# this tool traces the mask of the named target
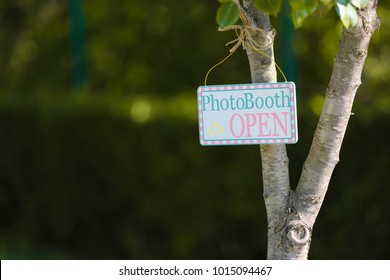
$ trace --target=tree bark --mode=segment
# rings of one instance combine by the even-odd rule
[[[268,226],[268,244],[267,259],[307,259],[311,240],[313,226],[320,209],[327,190],[332,173],[339,160],[339,153],[347,126],[356,92],[361,83],[361,76],[372,34],[379,26],[379,19],[376,13],[377,0],[371,0],[366,8],[358,11],[359,21],[355,27],[343,31],[340,45],[335,60],[332,75],[326,93],[325,101],[309,154],[304,164],[300,180],[295,192],[290,188],[287,152],[284,144],[260,146],[262,162],[263,186],[263,194],[266,206]],[[273,42],[275,33],[268,16],[255,8],[252,0],[242,0],[243,4],[236,0],[241,12],[241,18],[245,27],[252,31],[249,35],[267,56],[262,55],[245,45],[250,67],[252,83],[266,82],[276,82],[276,70],[274,61]]]

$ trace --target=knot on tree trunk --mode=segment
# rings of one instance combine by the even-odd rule
[[[287,234],[286,233],[287,238],[291,241],[293,246],[302,246],[306,244],[310,241],[311,237],[311,230],[307,225],[300,221],[293,221],[288,224],[286,228]]]

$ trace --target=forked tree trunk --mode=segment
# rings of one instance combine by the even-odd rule
[[[290,188],[289,179],[288,160],[285,144],[267,145],[260,145],[262,163],[263,185],[263,194],[266,206],[268,225],[268,259],[307,259],[311,240],[313,226],[325,196],[333,170],[339,159],[339,153],[351,111],[356,92],[361,83],[361,76],[372,34],[379,26],[379,19],[376,13],[377,0],[371,0],[369,4],[365,9],[358,11],[359,21],[355,27],[343,31],[339,48],[334,64],[332,75],[326,93],[325,101],[309,154],[303,166],[301,177],[295,191]],[[255,8],[252,0],[236,0],[241,12],[241,18],[248,31],[250,36],[267,56],[263,55],[249,47],[245,46],[250,66],[252,82],[276,82],[277,78],[273,52],[273,41],[276,33],[271,24],[268,16]]]

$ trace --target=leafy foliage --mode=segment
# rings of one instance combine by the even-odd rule
[[[358,21],[358,17],[357,13],[355,9],[351,3],[346,4],[346,5],[338,3],[336,5],[336,10],[343,24],[347,29],[356,25]]]
[[[345,28],[347,28],[347,29],[356,25],[358,21],[358,17],[356,9],[360,9],[364,8],[368,5],[369,1],[370,0],[338,0],[336,4],[336,10]]]
[[[304,21],[307,17],[315,12],[318,6],[318,1],[316,0],[289,0],[290,5],[292,9],[292,19],[295,27],[297,28],[302,26]]]
[[[237,6],[233,1],[229,0],[221,0],[223,1],[218,9],[216,19],[220,27],[224,27],[236,23],[239,18],[239,10]]]
[[[350,28],[355,26],[358,21],[358,15],[356,9],[364,9],[368,4],[370,0],[289,0],[288,2],[291,7],[291,17],[294,25],[297,29],[302,26],[306,18],[313,15],[319,17],[325,15],[328,10],[334,6],[345,28]],[[221,27],[225,27],[228,23],[233,24],[239,19],[238,12],[232,6],[236,6],[237,9],[236,3],[232,0],[219,0],[221,5],[217,13],[217,22]],[[273,16],[277,16],[282,6],[283,0],[253,0],[256,7],[263,12]]]

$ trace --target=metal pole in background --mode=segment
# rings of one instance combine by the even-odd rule
[[[88,77],[87,72],[87,59],[86,36],[85,17],[83,9],[83,0],[69,0],[70,26],[71,53],[72,55],[72,87],[77,91],[82,90],[87,88]]]
[[[289,4],[286,0],[282,6],[281,16],[280,19],[281,19],[280,44],[280,52],[281,67],[285,74],[288,80],[293,82],[298,83],[297,78],[298,78],[297,67],[297,63],[293,47],[294,49],[295,30],[291,18],[291,9]]]

